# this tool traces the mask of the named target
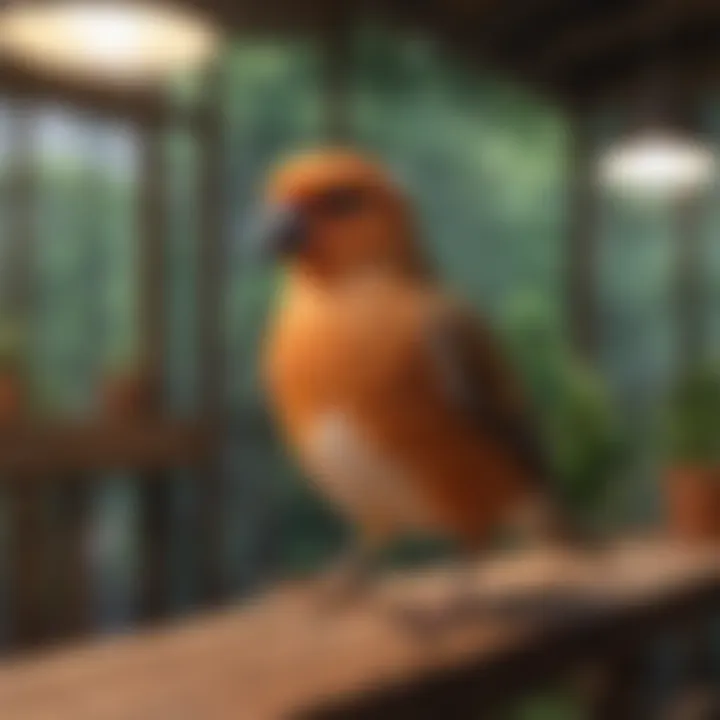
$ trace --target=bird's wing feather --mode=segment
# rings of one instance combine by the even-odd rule
[[[489,329],[471,311],[457,305],[444,304],[440,311],[433,314],[427,334],[430,350],[443,392],[451,408],[465,415],[482,433],[491,434],[519,460],[530,477],[544,483],[548,480],[549,470],[536,427],[523,390],[507,359],[502,355],[498,342]]]

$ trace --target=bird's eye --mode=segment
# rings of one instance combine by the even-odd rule
[[[330,190],[319,196],[314,204],[316,211],[327,217],[341,217],[353,214],[362,208],[365,203],[366,197],[362,189],[353,187],[344,187]]]

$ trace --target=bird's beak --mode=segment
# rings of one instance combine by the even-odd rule
[[[307,234],[305,218],[298,208],[290,204],[276,204],[266,206],[255,220],[250,232],[251,244],[253,253],[269,259],[291,256],[303,247]]]

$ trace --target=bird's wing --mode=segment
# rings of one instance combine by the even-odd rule
[[[432,315],[427,334],[432,359],[443,393],[451,407],[464,415],[484,434],[491,434],[521,462],[528,475],[542,483],[549,480],[549,468],[529,406],[521,385],[510,364],[502,353],[498,342],[489,329],[469,310],[454,304],[444,305]]]

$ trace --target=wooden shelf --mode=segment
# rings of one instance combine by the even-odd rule
[[[93,420],[77,422],[26,424],[0,429],[0,472],[6,480],[16,476],[24,480],[29,476],[36,476],[51,472],[66,474],[95,472],[101,470],[159,470],[196,464],[208,453],[212,445],[211,433],[203,423],[164,418],[150,418],[124,422]]]

